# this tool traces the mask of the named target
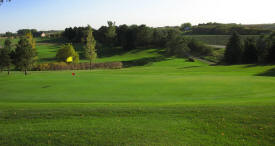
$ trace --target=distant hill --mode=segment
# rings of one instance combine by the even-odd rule
[[[256,35],[267,34],[272,32],[275,31],[275,24],[266,24],[250,25],[246,25],[231,23],[232,24],[213,23],[203,23],[205,24],[200,24],[192,27],[190,31],[185,32],[185,34],[194,35],[230,35],[235,31],[242,35]]]
[[[274,30],[275,32],[275,23],[271,24],[257,24],[245,25],[246,27],[255,28],[261,29]]]

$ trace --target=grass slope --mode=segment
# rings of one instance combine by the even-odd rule
[[[167,58],[166,59],[149,62],[144,66],[127,68],[119,70],[76,71],[77,77],[71,77],[71,71],[51,72],[34,72],[25,77],[21,72],[15,72],[10,76],[0,73],[0,114],[0,145],[134,145],[272,145],[274,141],[275,125],[274,113],[275,109],[275,81],[274,74],[270,73],[275,66],[248,66],[243,65],[233,66],[212,66],[199,62],[187,62],[183,59]],[[152,54],[146,58],[156,56],[153,50],[146,50],[137,53],[141,54],[133,57],[131,52],[121,55],[122,60],[127,61],[131,59],[139,60],[139,56]],[[120,60],[119,57],[113,56],[104,60]]]

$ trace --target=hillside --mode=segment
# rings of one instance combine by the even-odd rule
[[[256,24],[246,25],[247,27],[254,28],[266,29],[270,30],[274,30],[275,32],[275,23],[271,24]]]

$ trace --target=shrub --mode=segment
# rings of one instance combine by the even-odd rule
[[[64,70],[89,70],[90,68],[90,63],[86,63],[72,64],[68,64],[64,62],[57,62],[53,63],[45,63],[36,65],[32,70],[37,71],[47,71]],[[122,62],[110,62],[108,63],[92,63],[91,66],[92,69],[121,69],[123,66]]]
[[[195,59],[194,59],[190,57],[189,57],[187,61],[190,62],[195,62]]]
[[[72,44],[64,44],[66,45],[62,45],[62,46],[57,52],[56,56],[57,60],[61,62],[65,62],[66,61],[68,57],[73,57],[73,63],[78,63],[79,61],[79,55],[75,50]]]

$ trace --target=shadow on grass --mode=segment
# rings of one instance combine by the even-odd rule
[[[128,61],[123,61],[122,64],[123,62],[123,67],[127,68],[137,66],[142,66],[149,65],[155,62],[158,62],[168,60],[166,57],[161,56],[157,57],[151,57],[134,60]]]
[[[50,58],[42,58],[38,61],[41,62],[52,62],[56,61],[56,58],[54,57]]]
[[[178,69],[184,69],[197,68],[201,67],[202,66],[189,66],[185,67],[177,68]]]
[[[273,69],[270,69],[262,73],[255,75],[258,76],[266,76],[275,77],[275,68],[271,68]]]
[[[39,40],[35,41],[38,43],[42,43],[57,44],[65,44],[66,42],[64,39],[60,38],[52,38],[50,39],[47,38]]]

